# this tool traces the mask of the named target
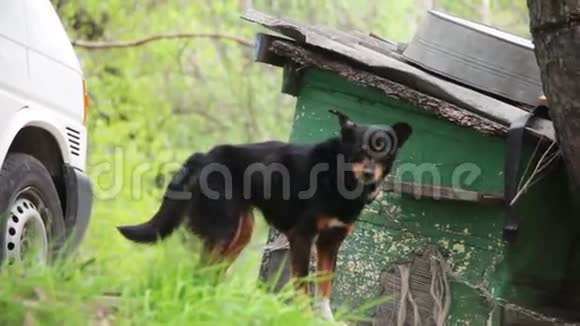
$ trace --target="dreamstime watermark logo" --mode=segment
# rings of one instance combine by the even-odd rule
[[[167,161],[159,164],[155,164],[150,160],[134,162],[129,158],[131,154],[127,154],[125,149],[121,147],[115,147],[107,158],[90,164],[88,169],[92,178],[95,197],[100,200],[111,200],[128,193],[131,199],[138,200],[144,198],[145,194],[155,189],[155,178],[161,175],[165,176],[170,175],[181,168],[183,162]]]
[[[443,198],[443,186],[444,180],[451,180],[451,188],[457,190],[461,190],[472,186],[481,176],[483,172],[477,164],[468,162],[458,164],[450,171],[449,166],[444,169],[440,168],[440,165],[432,163],[415,163],[407,162],[399,165],[396,172],[394,185],[393,194],[401,195],[405,192],[403,188],[405,184],[424,185],[429,185],[429,197],[436,200]],[[426,195],[424,187],[413,187],[413,191],[412,195],[416,198],[420,198]],[[406,183],[400,182],[407,179]]]
[[[325,187],[331,184],[344,199],[354,199],[362,195],[365,190],[365,184],[348,182],[347,176],[353,171],[352,166],[343,155],[338,155],[333,176],[335,180],[328,180],[331,164],[323,163],[313,165],[306,174],[302,173],[298,178],[291,168],[279,163],[254,163],[249,165],[242,171],[231,171],[227,165],[216,163],[207,164],[195,171],[184,168],[183,163],[173,161],[156,164],[150,161],[138,162],[131,162],[123,149],[119,147],[114,149],[108,159],[90,165],[89,169],[93,181],[96,199],[109,200],[128,195],[132,200],[139,200],[149,193],[156,193],[159,187],[164,187],[168,180],[154,181],[160,176],[171,179],[174,183],[197,184],[196,191],[211,199],[230,199],[241,195],[245,199],[276,199],[287,200],[291,198],[306,199],[313,198],[321,186],[320,182],[326,182]],[[451,167],[429,162],[403,162],[398,164],[391,177],[397,181],[404,180],[406,184],[426,185],[433,186],[429,197],[436,199],[443,197],[439,187],[444,183],[455,189],[464,189],[471,186],[479,180],[483,172],[479,165],[469,162],[459,163]],[[391,148],[396,148],[396,137],[387,137],[383,135],[378,138],[368,137],[369,141],[380,139],[373,145],[378,149],[383,149],[383,153],[393,153]],[[195,187],[186,187],[181,190],[172,189],[164,195],[175,200],[188,200],[192,198],[191,190]],[[405,192],[402,182],[395,182],[393,192],[399,195]],[[415,187],[413,195],[419,197],[424,196],[422,187]]]
[[[366,130],[363,136],[363,147],[369,155],[375,159],[381,159],[385,157],[394,155],[398,148],[398,138],[396,133],[390,126],[373,126]]]

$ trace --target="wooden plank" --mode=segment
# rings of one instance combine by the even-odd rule
[[[269,64],[280,67],[283,67],[288,60],[285,58],[276,54],[270,50],[273,42],[277,40],[284,40],[283,38],[267,34],[257,33],[255,40],[255,61],[258,62]]]
[[[332,71],[354,83],[365,86],[382,90],[388,97],[405,102],[412,105],[412,106],[461,126],[472,128],[486,135],[504,135],[507,131],[506,127],[496,122],[490,120],[446,102],[424,94],[411,88],[376,75],[356,68],[338,59],[323,55],[304,48],[292,42],[286,41],[275,41],[272,45],[271,50],[277,54],[285,57],[301,66],[312,67],[316,67],[325,70]]]
[[[450,200],[470,202],[480,204],[499,205],[504,203],[504,197],[502,193],[491,193],[472,191],[455,188],[411,183],[401,182],[385,181],[383,185],[383,191],[398,193],[404,195],[411,196],[416,199]]]

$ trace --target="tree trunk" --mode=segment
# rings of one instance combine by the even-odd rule
[[[530,28],[534,40],[536,57],[540,68],[544,91],[548,100],[550,108],[550,114],[554,122],[560,146],[570,179],[572,191],[576,199],[580,198],[580,0],[527,0],[530,16]]]

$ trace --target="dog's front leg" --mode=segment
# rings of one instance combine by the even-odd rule
[[[383,181],[381,181],[375,186],[376,188],[371,192],[367,195],[367,201],[366,199],[367,204],[369,204],[375,200],[376,198],[380,196],[383,191],[384,186],[383,185]]]
[[[336,265],[336,260],[339,248],[346,237],[350,232],[352,228],[350,227],[337,227],[322,231],[319,235],[316,243],[317,251],[317,266],[318,276],[322,278],[318,283],[318,293],[320,297],[319,307],[319,311],[322,317],[328,320],[334,320],[333,314],[330,305],[330,299],[332,291],[333,277]]]
[[[314,237],[314,235],[306,232],[301,232],[298,230],[293,230],[288,236],[290,248],[290,257],[292,277],[295,278],[296,285],[298,289],[303,291],[308,295],[310,295],[310,284],[304,279],[308,274],[310,259],[311,249]]]

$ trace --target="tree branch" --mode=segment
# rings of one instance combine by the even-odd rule
[[[244,47],[253,47],[253,43],[238,36],[216,33],[167,33],[163,34],[153,35],[139,39],[126,41],[98,41],[76,40],[72,41],[73,46],[90,49],[100,49],[123,48],[140,46],[150,42],[166,39],[197,38],[204,38],[226,40],[235,42]]]

